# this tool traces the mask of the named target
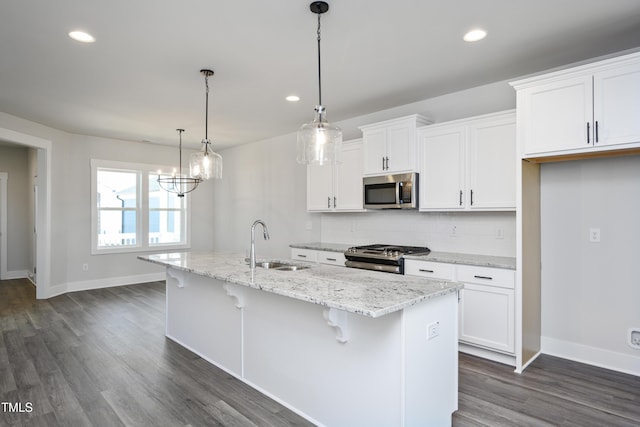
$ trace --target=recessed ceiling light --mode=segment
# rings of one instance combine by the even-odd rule
[[[95,38],[91,35],[85,32],[81,31],[72,31],[68,33],[69,37],[77,41],[85,43],[91,43],[95,42]]]
[[[468,32],[464,35],[463,40],[467,42],[473,42],[481,40],[485,38],[487,34],[485,30],[479,29],[475,29]]]
[[[294,95],[290,95],[285,98],[285,99],[290,102],[296,102],[300,100],[300,98],[298,96]]]

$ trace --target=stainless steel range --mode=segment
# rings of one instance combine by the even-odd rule
[[[373,270],[402,274],[404,274],[404,255],[417,254],[425,255],[429,253],[430,249],[426,247],[401,246],[395,245],[374,244],[372,245],[349,247],[344,253],[346,260],[345,265],[349,267]]]

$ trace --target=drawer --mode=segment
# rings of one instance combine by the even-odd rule
[[[460,265],[457,268],[457,281],[462,282],[476,284],[499,287],[513,289],[515,288],[515,270],[495,268]]]
[[[305,261],[310,262],[318,262],[318,251],[309,249],[291,248],[291,258],[297,260]]]
[[[444,263],[406,259],[405,264],[404,274],[431,278],[436,279],[452,281],[455,279],[455,265]]]
[[[343,253],[339,252],[325,251],[317,251],[318,262],[324,264],[336,265],[340,266],[344,266],[346,259]]]

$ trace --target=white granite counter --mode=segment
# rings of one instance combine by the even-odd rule
[[[461,284],[393,274],[327,265],[292,263],[297,265],[306,265],[310,268],[293,271],[283,271],[264,269],[257,266],[253,282],[250,269],[243,255],[237,253],[221,252],[186,252],[149,255],[137,257],[142,260],[212,278],[250,287],[300,300],[370,317],[379,317],[419,303],[424,300],[455,292],[462,288]]]
[[[461,264],[477,266],[510,269],[516,269],[516,261],[515,257],[509,257],[491,256],[472,254],[459,253],[441,252],[433,251],[426,255],[405,255],[404,259],[412,259],[425,261],[440,262],[454,264]]]
[[[404,259],[414,259],[418,260],[478,266],[511,269],[516,269],[516,261],[515,257],[490,256],[484,255],[460,253],[444,252],[433,251],[426,255],[405,255]],[[337,252],[343,252],[353,245],[319,242],[312,242],[308,243],[301,243],[291,244],[290,247],[295,248],[330,251]]]
[[[344,253],[346,250],[355,245],[342,244],[334,243],[312,242],[307,243],[299,243],[288,245],[292,248],[318,250],[334,252]]]

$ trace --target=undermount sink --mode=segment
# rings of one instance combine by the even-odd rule
[[[309,267],[280,262],[272,261],[268,261],[266,262],[262,262],[256,263],[256,266],[267,269],[272,269],[282,271],[293,271],[305,269],[309,268]]]

